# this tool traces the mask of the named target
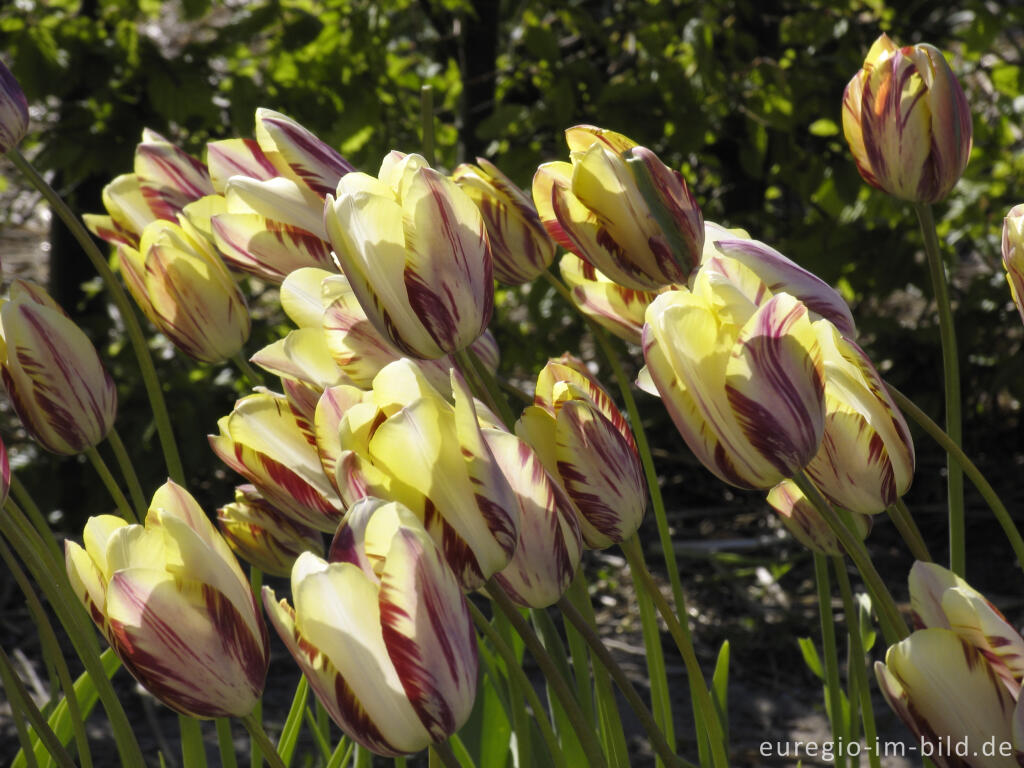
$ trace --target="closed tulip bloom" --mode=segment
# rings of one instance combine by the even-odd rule
[[[252,485],[237,486],[234,501],[218,509],[217,522],[222,535],[237,555],[263,572],[278,576],[288,576],[297,557],[303,552],[309,551],[319,555],[324,551],[320,532],[308,526],[299,524],[280,512],[265,500]]]
[[[1003,264],[1007,274],[1013,300],[1024,321],[1024,204],[1019,204],[1011,209],[1004,220],[1002,235],[1002,250]]]
[[[731,268],[732,280],[723,279],[721,273],[701,269],[691,288],[663,293],[648,307],[642,342],[646,366],[639,381],[644,389],[660,396],[680,433],[698,459],[723,481],[739,487],[767,490],[807,465],[819,448],[824,426],[824,365],[819,341],[806,306],[787,293],[772,294],[760,278],[737,262]]]
[[[65,542],[67,569],[73,588],[116,653],[135,678],[166,705],[182,714],[203,718],[248,715],[262,694],[269,660],[266,629],[247,580],[230,549],[193,498],[183,488],[169,481],[154,494],[144,526],[127,524],[123,519],[107,515],[90,518],[84,530],[84,548],[72,542]]]
[[[940,51],[929,44],[899,47],[884,33],[873,44],[860,71],[849,82],[843,95],[843,125],[844,133],[861,175],[869,184],[897,198],[913,202],[934,203],[945,198],[959,179],[968,162],[972,146],[972,117],[963,90]]]
[[[29,119],[26,97],[17,80],[4,63],[0,59],[0,155],[5,154],[18,145],[27,132]]]
[[[532,281],[550,266],[554,258],[556,246],[547,233],[530,198],[492,163],[483,158],[477,158],[477,165],[462,164],[455,169],[452,178],[471,198],[481,211],[487,230],[492,251],[494,275],[498,281],[508,285],[519,285]]]
[[[549,472],[559,480],[578,511],[580,528],[586,545],[591,548],[604,548],[626,539],[636,531],[642,520],[647,501],[646,484],[635,444],[627,423],[610,398],[577,358],[566,357],[550,360],[538,376],[534,405],[525,409],[515,431],[536,451]]]
[[[628,288],[613,281],[588,262],[571,253],[565,253],[559,263],[560,273],[570,292],[574,303],[581,312],[619,338],[636,345],[641,344],[642,330],[647,306],[657,297],[657,292]]]
[[[815,326],[824,361],[825,399],[825,428],[820,450],[807,466],[807,472],[819,488],[833,503],[850,511],[866,514],[880,513],[899,499],[910,488],[915,468],[915,451],[907,424],[870,360],[856,344],[844,338],[834,326],[823,323]]]
[[[129,290],[148,318],[183,352],[201,362],[216,363],[232,357],[239,352],[249,336],[251,325],[245,298],[211,242],[194,226],[188,222],[187,210],[176,223],[160,219],[148,224],[142,233],[138,250],[122,244],[118,249],[119,264]]]
[[[265,587],[262,594],[269,618],[309,681],[320,702],[343,731],[361,745],[378,754],[392,756],[415,753],[455,732],[468,719],[475,696],[478,670],[476,638],[461,587],[419,519],[401,504],[368,498],[351,508],[332,545],[329,563],[310,553],[301,554],[292,571],[293,607]]]
[[[588,262],[617,284],[633,289],[652,291],[673,283],[685,283],[699,261],[703,245],[703,217],[681,174],[665,166],[654,153],[619,134],[583,124],[565,131],[572,163],[558,162],[542,164],[533,178],[533,199],[541,219],[555,241]],[[641,184],[651,186],[660,210],[653,211],[641,191]]]
[[[767,501],[794,538],[811,551],[830,556],[841,556],[844,552],[838,539],[812,502],[805,497],[794,481],[786,479],[769,491]],[[853,532],[862,540],[872,528],[872,517],[855,513],[850,516],[856,528]]]
[[[279,511],[298,523],[325,532],[334,532],[345,510],[331,483],[324,474],[319,457],[313,443],[312,425],[300,423],[285,396],[267,392],[260,392],[240,399],[231,413],[218,421],[219,435],[209,437],[210,446],[221,460],[255,486],[263,497]]]
[[[41,288],[17,279],[11,286],[10,298],[0,304],[0,372],[13,405],[26,430],[48,451],[67,455],[79,453],[101,442],[114,424],[117,407],[116,387],[88,337]]]
[[[518,502],[481,431],[474,401],[462,379],[453,374],[454,405],[431,385],[420,369],[405,358],[387,365],[374,380],[372,400],[352,405],[340,416],[338,433],[342,450],[336,472],[356,473],[368,495],[398,501],[413,511],[423,522],[467,592],[475,589],[508,564],[516,545],[518,525]],[[338,475],[337,487],[351,487],[348,478]]]
[[[328,194],[324,215],[326,229],[339,263],[371,324],[405,355],[431,360],[466,348],[483,333],[491,317],[493,305],[492,261],[483,219],[472,199],[449,179],[429,167],[421,156],[392,153],[385,158],[377,178],[361,173],[348,173],[338,184],[336,199]]]

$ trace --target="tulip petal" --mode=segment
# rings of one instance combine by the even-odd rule
[[[267,181],[281,174],[267,157],[256,140],[236,138],[207,142],[207,163],[213,188],[220,194],[224,194],[229,179],[233,176],[244,176],[260,181]]]
[[[580,311],[618,337],[632,344],[640,345],[646,308],[655,297],[657,293],[627,288],[615,283],[590,264],[571,252],[562,256],[559,266],[562,277],[569,288],[575,304]]]
[[[239,176],[229,178],[224,191],[229,213],[256,213],[268,219],[309,232],[323,240],[327,239],[323,223],[323,201],[313,192],[290,179],[276,177],[265,181]]]
[[[258,108],[256,114],[256,138],[263,150],[279,153],[293,173],[322,198],[334,192],[341,177],[355,169],[343,156],[297,122],[281,114],[265,108]]]
[[[289,319],[300,328],[321,329],[324,309],[323,294],[324,279],[341,276],[323,269],[312,267],[296,269],[286,277],[280,288],[281,305]]]
[[[257,214],[227,214],[216,215],[211,222],[217,245],[227,263],[234,267],[271,282],[280,283],[294,270],[306,267],[333,268],[330,246],[316,235],[303,229],[271,220]]]

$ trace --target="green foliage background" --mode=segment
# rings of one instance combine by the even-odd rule
[[[953,294],[961,349],[969,452],[992,462],[1006,489],[1020,456],[1019,413],[1024,391],[1023,332],[999,266],[999,233],[1006,210],[1024,198],[1024,100],[1021,71],[1024,48],[1024,5],[967,0],[954,10],[933,2],[791,0],[641,1],[609,0],[268,0],[257,2],[197,0],[19,0],[0,9],[0,50],[33,104],[33,152],[83,211],[99,210],[98,189],[115,174],[130,170],[132,152],[144,125],[165,134],[198,155],[207,140],[251,133],[255,107],[268,106],[294,117],[371,173],[389,149],[419,149],[420,87],[434,87],[438,163],[448,168],[479,153],[494,161],[526,188],[538,163],[566,156],[561,131],[584,121],[620,131],[657,151],[665,162],[684,171],[708,219],[744,228],[839,287],[854,309],[863,343],[887,378],[940,417],[940,351],[917,225],[911,210],[863,184],[849,156],[839,127],[841,92],[881,30],[903,43],[927,41],[947,51],[975,113],[975,149],[965,178],[937,213],[954,280]],[[578,347],[583,328],[545,287],[501,291],[496,327],[507,376],[527,384],[547,356]],[[221,502],[228,486],[204,440],[241,388],[232,375],[169,357],[161,363],[179,425],[187,468]],[[139,386],[116,345],[107,348],[124,394],[119,429],[139,448],[157,455]],[[666,425],[662,449],[677,454],[682,444]],[[924,459],[923,494],[932,486],[937,467]],[[668,424],[656,403],[646,404],[655,426]],[[80,282],[72,270],[55,270],[56,280]]]

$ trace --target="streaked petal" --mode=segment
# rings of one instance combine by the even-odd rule
[[[334,192],[341,177],[355,169],[344,157],[297,122],[277,112],[260,107],[256,112],[256,137],[262,150],[279,153],[293,173],[322,198]]]
[[[207,143],[207,163],[213,188],[220,194],[224,194],[229,179],[233,176],[244,176],[260,181],[267,181],[281,174],[267,157],[256,141],[252,139],[235,138],[210,142]]]
[[[217,245],[229,265],[271,282],[281,283],[292,271],[306,267],[334,268],[329,245],[317,235],[299,228],[271,220],[257,214],[228,214],[216,215],[211,222]]]

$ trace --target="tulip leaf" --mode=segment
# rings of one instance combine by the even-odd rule
[[[813,641],[811,638],[798,638],[797,642],[806,665],[812,673],[820,679],[824,680],[824,672],[821,661]]]
[[[302,713],[305,707],[308,696],[308,681],[305,676],[301,674],[292,702],[290,709],[277,744],[277,752],[286,766],[290,764],[301,728],[302,722]]]
[[[712,678],[712,693],[716,711],[721,725],[725,744],[729,745],[728,716],[728,687],[730,652],[730,641],[724,640],[720,648]]]

